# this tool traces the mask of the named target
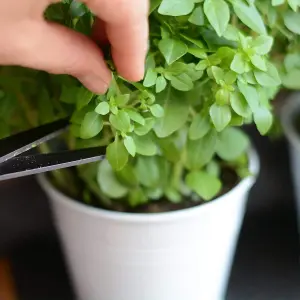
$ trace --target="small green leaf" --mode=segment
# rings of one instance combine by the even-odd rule
[[[151,69],[155,69],[156,65],[155,61],[155,57],[154,54],[149,53],[147,56],[145,66],[145,70]]]
[[[137,123],[138,123],[143,126],[145,125],[145,120],[143,116],[139,113],[132,109],[126,109],[125,112],[129,115],[130,119]]]
[[[256,88],[250,85],[242,83],[241,81],[238,81],[238,88],[245,98],[252,112],[255,112],[257,109],[259,105],[259,96],[257,91]]]
[[[148,118],[144,119],[145,123],[144,125],[140,125],[136,124],[134,130],[135,133],[140,136],[146,135],[153,127],[155,123],[155,119],[153,118]]]
[[[258,130],[259,130],[260,134],[264,135],[268,132],[272,125],[273,121],[273,117],[270,111],[267,109],[263,107],[261,107],[255,111],[254,116],[254,121],[256,125]]]
[[[299,35],[300,35],[300,15],[298,12],[286,11],[284,14],[284,21],[285,25],[290,31]]]
[[[244,153],[248,148],[250,144],[249,137],[248,139],[247,135],[240,130],[232,127],[233,128],[227,128],[222,132],[220,133],[217,144],[216,151],[217,155],[224,160],[226,160],[230,161],[236,159]]]
[[[148,200],[142,189],[138,188],[134,189],[132,189],[130,190],[128,200],[131,207],[134,207],[147,203]]]
[[[203,7],[199,6],[197,7],[196,7],[190,16],[188,20],[191,23],[199,26],[203,26],[205,21],[204,13],[202,8]]]
[[[158,104],[153,104],[155,105],[150,106],[150,110],[153,116],[158,117],[156,118],[160,118],[164,116],[164,110],[162,106]]]
[[[117,137],[116,137],[115,141],[108,146],[106,150],[106,157],[114,170],[118,171],[124,168],[124,167],[127,163],[128,159],[128,153],[122,141]]]
[[[130,136],[126,136],[124,139],[124,145],[130,155],[134,157],[136,153],[136,146],[134,141],[132,137]]]
[[[171,64],[180,58],[187,53],[188,49],[188,48],[185,43],[179,40],[171,39],[164,39],[160,41],[158,45],[159,49],[165,58],[167,63],[170,65]]]
[[[247,102],[245,98],[240,92],[236,91],[232,93],[231,92],[230,99],[231,106],[234,112],[243,117],[248,118],[251,113]]]
[[[295,13],[298,9],[298,7],[300,4],[299,0],[287,0],[287,1],[289,5],[292,9]]]
[[[158,186],[159,185],[160,177],[159,166],[157,162],[157,158],[155,157],[143,157],[139,156],[137,160],[137,165],[136,163],[135,169],[136,175],[140,183],[145,186],[150,188],[154,188]]]
[[[262,71],[267,71],[266,63],[263,57],[259,55],[255,54],[250,57],[250,58],[253,65],[257,68]]]
[[[128,188],[120,183],[117,179],[112,168],[107,160],[102,160],[104,161],[100,162],[98,171],[97,180],[102,192],[107,196],[111,198],[121,198],[125,196],[128,192]]]
[[[62,87],[61,94],[59,100],[60,101],[69,104],[73,104],[77,102],[77,98],[79,94],[80,90],[80,88],[78,87],[71,87],[63,85]]]
[[[253,3],[248,5],[244,3],[244,2],[240,0],[237,0],[233,2],[233,6],[235,13],[240,20],[247,26],[256,32],[260,34],[265,35],[266,33],[266,29],[263,20],[256,7]]]
[[[254,70],[254,75],[258,83],[262,85],[263,86],[271,87],[273,86],[277,86],[281,84],[281,80],[277,70],[275,66],[270,63],[267,63],[267,71],[265,72],[256,70],[255,72]]]
[[[203,115],[197,114],[193,119],[193,120],[189,129],[189,137],[191,140],[195,140],[199,139],[203,137],[207,134],[211,127],[209,118],[207,115]]]
[[[211,69],[212,74],[216,81],[218,85],[223,79],[224,81],[224,77],[225,77],[223,69],[220,69],[222,68],[216,66],[212,66]]]
[[[209,66],[209,64],[207,60],[205,59],[206,60],[201,60],[196,66],[196,70],[203,71]]]
[[[164,116],[158,119],[155,125],[154,130],[156,134],[159,138],[163,138],[168,136],[175,132],[182,127],[185,123],[188,117],[189,111],[189,104],[186,98],[187,97],[186,93],[181,93],[175,90],[168,86],[162,93],[158,94],[157,99],[157,103],[161,105],[164,109]]]
[[[194,85],[192,80],[186,73],[182,73],[182,74],[175,76],[170,76],[171,80],[171,85],[176,89],[180,91],[189,91],[193,89]]]
[[[185,164],[187,168],[191,170],[196,169],[202,168],[205,165],[211,160],[215,152],[217,140],[217,136],[216,132],[212,130],[212,131],[208,132],[203,138],[193,141],[192,140],[188,140],[187,147],[187,151],[186,160]]]
[[[220,180],[216,177],[206,172],[202,171],[193,171],[187,175],[185,181],[188,187],[195,192],[202,198],[207,201],[212,199],[220,192],[222,185]]]
[[[179,0],[163,0],[158,10],[159,14],[171,16],[180,16],[187,15],[191,13],[194,7],[194,0],[183,0],[185,1]]]
[[[89,139],[99,134],[101,131],[103,127],[103,121],[101,116],[95,112],[88,112],[85,116],[82,122],[80,130],[80,137],[83,139]]]
[[[101,102],[101,104],[100,102],[96,108],[95,107],[95,112],[101,115],[105,115],[109,113],[110,110],[109,105],[107,102]]]
[[[142,135],[144,136],[133,135],[133,139],[136,146],[136,152],[142,155],[147,156],[152,156],[156,154],[157,152],[157,148],[155,143],[153,140],[151,135]]]
[[[163,91],[166,87],[167,86],[167,82],[165,78],[163,77],[165,76],[158,76],[156,82],[156,93],[159,93]]]
[[[289,89],[293,89],[297,90],[300,89],[300,79],[299,81],[300,75],[300,69],[292,69],[294,70],[289,70],[283,77],[282,79],[283,83],[284,86]]]
[[[221,105],[225,105],[229,104],[230,94],[230,92],[226,89],[219,89],[216,94],[216,104]]]
[[[230,17],[230,13],[228,5],[224,0],[205,0],[204,5],[204,12],[210,23],[215,30],[218,35],[218,36],[222,36],[226,29],[229,22]]]
[[[157,142],[163,154],[164,158],[165,158],[171,162],[175,163],[176,161],[177,163],[180,158],[180,152],[176,146],[172,138],[166,138],[162,139],[157,139]]]
[[[143,85],[146,87],[150,87],[155,85],[156,84],[157,76],[158,76],[157,72],[153,69],[148,69],[146,73],[145,80],[144,78]]]
[[[134,166],[131,164],[127,164],[122,170],[115,172],[115,174],[119,182],[124,185],[130,187],[137,187],[139,183],[135,173]]]
[[[126,132],[130,131],[130,118],[128,114],[124,111],[120,110],[117,115],[110,114],[109,119],[109,120],[113,127],[122,132]]]
[[[77,100],[76,104],[77,110],[79,110],[83,108],[85,106],[89,104],[89,103],[92,99],[94,95],[93,94],[93,93],[83,87],[79,89],[77,96]]]
[[[215,161],[213,160],[209,162],[206,167],[206,172],[211,175],[217,177],[219,177],[221,172],[221,170],[220,165]]]
[[[235,55],[230,67],[233,71],[239,74],[241,74],[245,72],[247,68],[246,65],[246,61],[245,63],[244,56],[240,53],[238,53]]]
[[[218,132],[222,131],[229,123],[231,119],[231,112],[230,108],[226,105],[220,106],[215,103],[210,107],[210,111],[209,111],[211,119],[215,127]]]
[[[117,106],[122,107],[124,106],[128,103],[130,99],[130,95],[128,94],[120,94],[122,95],[117,95],[115,98],[115,102]]]
[[[270,52],[271,49],[273,45],[273,37],[264,35],[262,35],[257,38],[256,38],[252,44],[252,46],[255,51],[258,55],[265,55]]]
[[[285,0],[272,0],[272,6],[277,6],[281,5],[285,3]]]

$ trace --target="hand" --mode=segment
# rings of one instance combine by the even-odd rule
[[[97,93],[105,92],[110,82],[111,74],[106,65],[100,49],[93,40],[61,25],[50,23],[44,20],[43,14],[48,5],[54,2],[50,0],[0,0],[0,65],[17,65],[42,70],[56,74],[68,74],[78,78],[86,87]],[[86,5],[98,16],[93,29],[95,38],[100,42],[107,39],[111,45],[113,59],[120,75],[129,80],[136,81],[142,79],[144,72],[144,61],[147,49],[148,29],[148,0],[85,0]]]

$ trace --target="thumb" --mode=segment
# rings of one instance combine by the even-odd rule
[[[105,62],[101,51],[94,42],[85,36],[72,30],[58,24],[50,23],[43,21],[31,22],[25,26],[18,27],[17,32],[11,36],[12,47],[10,52],[4,64],[12,64],[46,71],[50,73],[59,74],[68,74],[78,78],[86,87],[96,93],[104,93],[108,88],[111,78],[111,74]]]

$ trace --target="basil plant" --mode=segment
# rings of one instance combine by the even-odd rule
[[[264,136],[272,126],[273,118],[271,102],[283,84],[289,88],[299,89],[300,61],[299,41],[300,27],[300,0],[151,0],[149,15],[150,29],[149,44],[144,81],[136,83],[129,82],[119,76],[115,69],[108,50],[106,54],[107,62],[113,74],[113,80],[106,95],[93,94],[75,79],[68,76],[51,75],[44,72],[13,67],[1,67],[0,72],[1,100],[0,123],[0,136],[5,137],[11,133],[66,117],[70,117],[71,123],[69,132],[62,137],[61,144],[70,149],[89,147],[100,147],[106,154],[107,160],[71,169],[54,172],[51,176],[54,183],[62,190],[77,199],[82,199],[89,204],[117,210],[132,211],[159,204],[174,208],[196,205],[211,200],[229,190],[245,176],[249,176],[248,165],[249,140],[240,127],[254,122],[260,133]],[[45,14],[46,18],[63,24],[86,35],[90,34],[95,16],[82,4],[71,0],[65,0],[49,7]],[[54,150],[58,145],[43,146],[40,151]]]

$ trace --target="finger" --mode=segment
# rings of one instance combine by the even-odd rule
[[[148,36],[148,0],[100,0],[86,0],[87,4],[94,13],[106,23],[106,32],[112,48],[112,53],[114,61],[119,73],[124,77],[130,80],[137,81],[143,78],[144,72],[144,62],[147,50]]]
[[[92,39],[96,42],[101,46],[103,47],[105,46],[109,43],[106,31],[106,27],[104,22],[98,18],[96,18],[96,19],[93,26],[92,35]]]
[[[5,64],[14,64],[46,71],[57,74],[69,74],[77,78],[89,89],[97,93],[104,93],[109,85],[111,77],[111,74],[107,67],[100,49],[96,45],[96,44],[83,35],[59,25],[42,21],[40,22],[31,22],[21,27],[15,25],[16,29],[10,29],[9,34],[11,40],[7,44],[11,47],[10,51],[6,51],[9,55],[6,60],[11,61]]]

